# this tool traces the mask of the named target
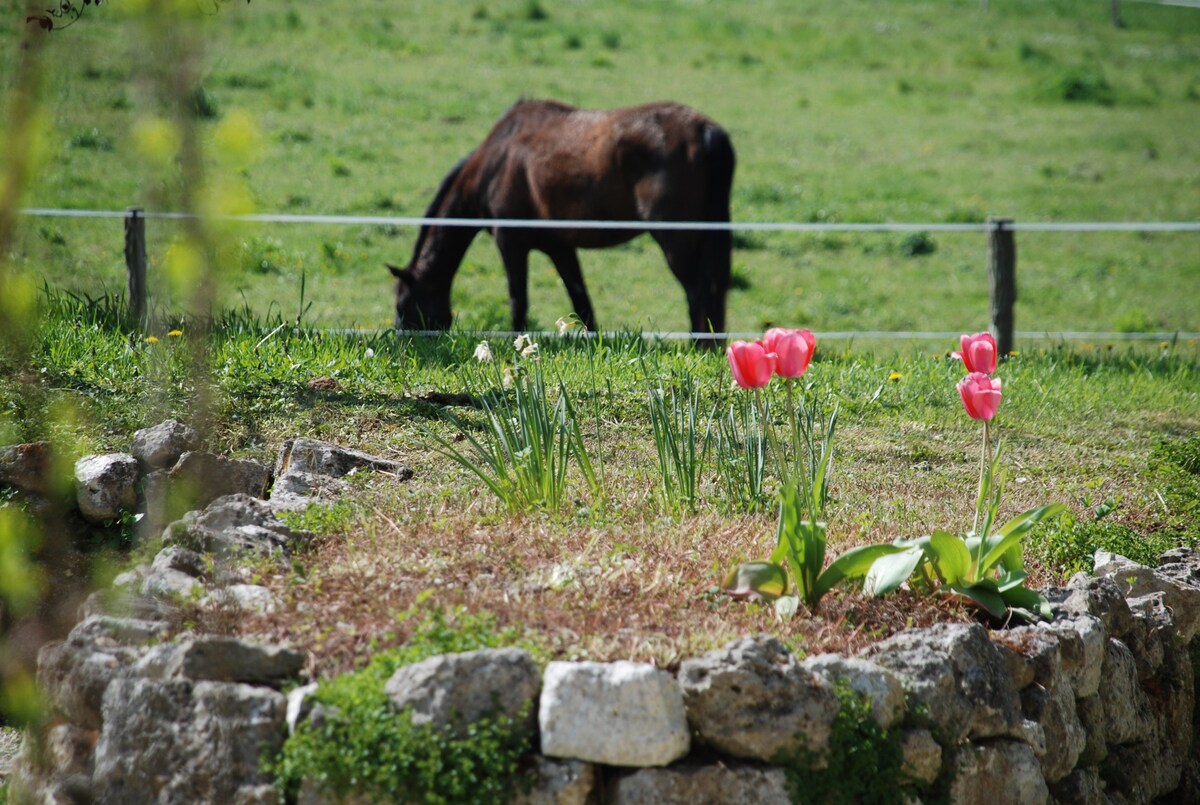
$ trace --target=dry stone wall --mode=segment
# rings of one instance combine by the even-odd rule
[[[1200,555],[1179,548],[1151,569],[1110,554],[1096,554],[1094,574],[1045,591],[1055,615],[1051,621],[990,632],[978,624],[945,624],[899,633],[850,658],[833,654],[799,659],[770,636],[750,636],[683,663],[676,675],[639,663],[554,662],[542,670],[520,649],[501,649],[442,656],[398,670],[386,688],[396,710],[462,731],[467,723],[498,706],[508,713],[529,713],[537,784],[520,803],[784,803],[790,801],[785,772],[771,762],[800,748],[819,754],[829,749],[843,684],[867,699],[870,716],[899,739],[906,776],[940,789],[954,803],[1200,803],[1200,757],[1194,733],[1196,687],[1192,656],[1200,626]],[[270,500],[242,493],[220,498],[165,528],[166,546],[153,562],[118,579],[122,616],[107,614],[112,596],[92,601],[68,639],[42,649],[38,679],[53,716],[18,763],[12,787],[13,801],[124,803],[277,803],[261,763],[313,709],[305,705],[316,685],[280,692],[300,679],[303,657],[289,648],[172,631],[172,602],[232,594],[241,607],[268,607],[272,602],[237,577],[236,565],[219,559],[245,551],[284,552],[305,539],[280,522]],[[338,488],[339,477],[359,466],[406,478],[406,468],[368,455],[298,438],[286,444],[274,471],[284,507]],[[0,480],[21,477],[43,452],[26,446],[5,449],[15,464],[0,467]],[[177,465],[193,445],[162,450],[140,439],[131,453],[144,471],[147,455]],[[306,804],[366,801],[355,797],[342,800],[310,783],[299,794]],[[125,470],[111,474],[126,485]]]

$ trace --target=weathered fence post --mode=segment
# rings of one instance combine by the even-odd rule
[[[127,269],[128,306],[130,314],[139,321],[144,321],[147,313],[145,218],[141,207],[128,207],[125,219],[125,258]]]
[[[1118,28],[1123,28],[1123,22],[1121,18],[1119,0],[1110,0],[1110,14],[1113,27]]]
[[[1012,219],[1002,218],[988,218],[988,264],[991,331],[997,342],[997,348],[1000,355],[1007,356],[1012,349],[1014,326],[1014,306],[1017,298],[1016,279],[1016,246]]]

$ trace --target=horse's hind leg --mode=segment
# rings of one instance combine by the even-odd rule
[[[713,322],[710,313],[712,284],[700,252],[701,236],[697,233],[685,231],[660,231],[653,232],[653,237],[662,249],[669,267],[684,289],[689,310],[691,332],[704,333],[712,331],[714,326],[723,326],[723,311],[714,311],[717,321]],[[712,346],[711,342],[706,340],[702,344]]]
[[[509,293],[513,331],[521,331],[526,330],[528,306],[528,247],[515,242],[510,238],[504,236],[502,231],[496,238],[506,273]]]
[[[597,327],[593,309],[583,278],[576,250],[569,248],[564,248],[546,251],[565,286],[575,312],[588,330],[595,331]]]

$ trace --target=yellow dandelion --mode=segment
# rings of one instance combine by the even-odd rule
[[[1010,357],[1018,357],[1021,353],[1018,351],[1010,351],[1009,354]]]
[[[889,374],[888,381],[897,381],[903,378],[902,374],[897,372],[893,372]]]
[[[158,343],[160,339],[155,336],[151,335],[146,337],[145,341],[150,344]]]
[[[181,337],[183,334],[182,330],[178,329],[172,329],[167,334],[168,337]]]
[[[1159,345],[1161,349],[1165,350],[1169,348],[1171,344],[1167,341],[1161,341]]]

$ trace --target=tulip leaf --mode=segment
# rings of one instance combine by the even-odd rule
[[[959,594],[972,600],[994,617],[1001,618],[1006,614],[1008,607],[994,583],[989,580],[985,580],[967,584],[958,584],[948,585],[950,589]]]
[[[817,581],[814,592],[817,600],[843,580],[861,578],[867,575],[879,558],[903,552],[907,549],[895,545],[882,544],[863,546],[846,551],[830,564],[820,576]]]
[[[1061,502],[1033,508],[1015,517],[998,530],[995,541],[989,540],[989,545],[984,558],[984,565],[989,568],[1003,557],[1003,563],[1009,569],[1017,569],[1023,567],[1023,557],[1019,548],[1019,542],[1032,528],[1043,520],[1061,515],[1067,509]]]
[[[929,551],[933,556],[936,567],[944,583],[954,584],[967,577],[971,571],[971,556],[966,544],[962,538],[942,530],[935,530],[930,537]]]
[[[781,566],[773,562],[753,561],[739,565],[731,572],[722,585],[723,590],[731,597],[740,600],[776,600],[787,592],[787,574]]]
[[[878,557],[873,563],[864,580],[864,591],[869,595],[880,596],[893,591],[906,581],[918,566],[925,554],[924,548],[917,546],[912,546],[895,553]]]
[[[1051,620],[1052,614],[1049,603],[1043,595],[1037,591],[1027,588],[1021,585],[1001,590],[1001,595],[1004,601],[1012,611],[1020,613],[1028,620],[1032,621],[1039,617],[1045,620]]]

